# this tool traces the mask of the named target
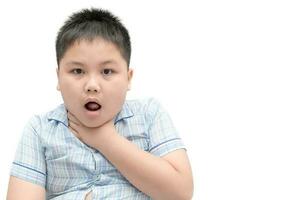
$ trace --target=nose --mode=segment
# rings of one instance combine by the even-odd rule
[[[99,93],[101,89],[100,86],[99,82],[97,81],[97,77],[90,77],[87,81],[85,87],[85,92],[88,93]]]

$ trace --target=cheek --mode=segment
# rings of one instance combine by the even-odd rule
[[[112,84],[112,88],[111,86],[110,89],[109,88],[108,93],[110,93],[110,96],[114,96],[114,98],[121,98],[125,96],[126,96],[127,88],[127,83],[115,83],[117,84]]]
[[[74,84],[67,83],[69,82],[65,80],[63,81],[61,81],[60,86],[61,95],[63,96],[64,100],[65,101],[72,102],[76,100],[75,96],[77,96],[79,91],[74,85]]]
[[[75,91],[75,94],[77,90],[78,92],[78,82],[76,80],[65,77],[64,79],[60,80],[60,87],[62,91],[62,92],[67,93],[74,93]]]
[[[127,86],[126,83],[121,83],[123,84],[118,83],[120,84],[114,84],[112,88],[107,91],[106,95],[105,95],[109,101],[110,102],[116,106],[117,105],[122,106],[126,97],[127,90]]]

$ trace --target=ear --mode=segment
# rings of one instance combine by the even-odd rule
[[[56,68],[57,80],[57,84],[56,88],[59,92],[60,91],[59,78],[59,70],[60,69]]]
[[[129,68],[127,73],[128,75],[128,90],[127,88],[128,92],[131,88],[131,82],[133,75],[133,69],[131,68]]]

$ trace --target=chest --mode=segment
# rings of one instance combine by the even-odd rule
[[[45,141],[45,158],[47,169],[47,190],[53,193],[58,193],[69,190],[78,190],[78,187],[88,187],[92,184],[106,184],[104,185],[113,184],[124,183],[128,182],[110,162],[98,151],[88,146],[82,142],[65,126],[59,126],[53,129],[52,129]],[[119,134],[126,138],[130,141],[134,143],[140,148],[148,152],[149,147],[147,133],[147,127],[143,126],[143,124],[135,124],[135,126],[130,126],[120,123],[115,125]]]

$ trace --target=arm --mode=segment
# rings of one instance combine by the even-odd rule
[[[97,149],[138,189],[155,199],[174,199],[178,200],[183,199],[191,199],[193,191],[193,182],[191,169],[187,155],[184,149],[177,150],[168,154],[161,158],[153,155],[138,148],[137,146],[115,132],[107,132],[107,134],[102,134],[98,141],[103,141],[97,145]]]
[[[25,199],[40,200],[45,199],[46,172],[46,164],[44,154],[44,150],[38,135],[37,133],[40,131],[40,122],[38,117],[34,117],[25,125],[21,139],[19,142],[15,156],[14,161],[11,168],[10,177],[7,194],[7,200],[21,200]]]
[[[103,154],[126,178],[130,182],[137,188],[154,199],[174,200],[191,199],[193,191],[193,182],[191,169],[186,152],[183,149],[174,151],[162,157],[155,156],[138,148],[135,144],[118,134],[112,121],[108,122],[97,128],[89,128],[82,125],[75,116],[70,113],[68,113],[70,129],[77,137],[87,144],[95,148]]]
[[[7,196],[7,200],[21,200],[25,199],[36,200],[45,200],[45,189],[42,187],[38,185],[25,181],[22,180],[13,176],[11,176],[9,182]]]

